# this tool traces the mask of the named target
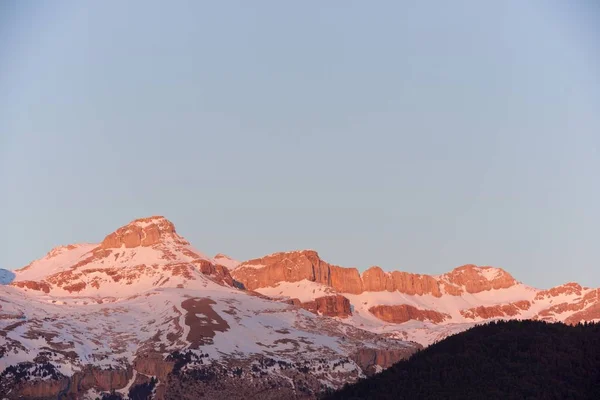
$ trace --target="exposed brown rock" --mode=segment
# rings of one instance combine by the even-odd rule
[[[315,314],[319,314],[331,317],[338,317],[345,318],[351,315],[351,307],[350,302],[346,297],[339,295],[334,295],[332,296],[325,296],[317,298],[312,301],[301,303],[300,306],[305,309]],[[293,301],[298,299],[291,299],[293,305]]]
[[[212,343],[212,339],[217,332],[226,332],[230,327],[226,321],[216,312],[211,308],[215,301],[208,298],[192,298],[182,302],[181,307],[187,311],[185,318],[185,324],[189,326],[190,330],[186,339],[190,342],[189,349],[197,349],[203,344],[208,343]]]
[[[298,298],[295,298],[291,299],[285,300],[282,302],[289,304],[300,307],[302,304],[302,303]]]
[[[394,364],[409,357],[414,353],[414,349],[410,348],[405,350],[401,349],[388,349],[362,348],[351,356],[352,360],[363,370],[366,375],[371,375],[377,372],[377,367],[384,369],[388,368]]]
[[[13,281],[10,285],[21,288],[25,288],[38,291],[42,291],[48,294],[50,290],[50,286],[47,282],[43,281]]]
[[[392,292],[396,290],[406,294],[417,295],[430,294],[437,297],[441,297],[441,294],[438,282],[432,276],[396,271],[389,273],[383,271],[380,267],[375,266],[368,269],[362,274],[363,288],[366,291],[388,291]]]
[[[408,273],[406,272],[394,271],[390,274],[394,283],[394,288],[400,292],[412,295],[419,295],[430,294],[436,297],[441,297],[442,294],[440,290],[438,282],[432,276],[426,275]]]
[[[591,321],[596,319],[600,319],[600,303],[596,303],[582,311],[577,312],[573,314],[569,317],[565,319],[564,323],[574,325],[586,321]]]
[[[144,218],[135,220],[127,225],[120,228],[106,237],[101,244],[100,247],[104,249],[119,248],[123,246],[130,248],[141,246],[145,247],[155,245],[168,238],[179,244],[186,245],[190,244],[186,240],[177,235],[174,224],[161,216],[153,216],[155,217]]]
[[[59,393],[67,387],[68,383],[68,378],[64,378],[57,380],[38,380],[27,382],[16,388],[16,392],[19,396],[14,398],[36,399],[56,398]]]
[[[583,287],[577,283],[571,282],[546,290],[539,291],[536,295],[535,300],[541,300],[547,297],[555,297],[561,295],[581,295],[582,293]]]
[[[400,324],[410,320],[429,321],[436,323],[441,323],[448,319],[452,319],[450,315],[431,310],[425,310],[404,304],[399,305],[380,305],[369,308],[369,310],[373,315],[382,320],[387,322]]]
[[[305,279],[327,285],[341,293],[359,294],[365,291],[397,291],[411,295],[424,295],[428,294],[437,297],[441,297],[443,293],[458,296],[465,292],[474,293],[494,289],[508,288],[517,283],[511,275],[500,269],[492,269],[498,274],[489,278],[484,274],[492,267],[479,267],[472,265],[466,265],[455,269],[437,279],[433,276],[399,271],[385,272],[379,267],[375,266],[368,269],[360,276],[355,268],[345,268],[332,265],[321,260],[316,252],[308,250],[284,253],[277,253],[258,259],[248,261],[241,264],[232,274],[235,280],[242,282],[249,290],[255,290],[259,288],[275,286],[278,282],[295,282]]]
[[[389,273],[385,272],[378,266],[374,266],[364,271],[361,277],[363,284],[363,291],[389,291],[391,292],[396,290],[394,282]]]
[[[207,275],[217,282],[228,285],[233,286],[233,280],[231,275],[228,269],[221,265],[216,265],[206,260],[196,260],[193,262],[204,275]]]
[[[173,369],[174,367],[174,362],[164,360],[163,354],[155,353],[149,353],[145,354],[141,354],[136,357],[133,364],[133,368],[139,372],[148,376],[156,376],[161,381],[165,381]]]
[[[483,306],[461,310],[460,313],[466,318],[473,319],[480,318],[484,319],[495,318],[499,318],[509,316],[514,316],[520,314],[521,311],[528,310],[531,306],[531,302],[524,300],[508,304],[491,306]]]
[[[242,282],[247,289],[254,290],[258,288],[272,286],[280,282],[297,282],[305,279],[325,284],[330,286],[339,292],[357,294],[362,292],[362,282],[357,269],[340,267],[329,264],[321,260],[315,251],[306,250],[293,252],[277,253],[258,259],[248,261],[243,263],[233,271],[232,275],[237,281]]]
[[[593,315],[597,314],[596,313],[594,306],[600,303],[600,289],[596,289],[587,293],[579,300],[571,303],[563,302],[552,306],[539,312],[537,316],[540,319],[547,319],[566,312],[579,311],[571,315],[565,322],[568,323],[576,323],[585,320],[594,319]],[[586,316],[592,316],[588,319]]]
[[[464,286],[467,293],[477,293],[493,289],[499,289],[508,288],[518,283],[512,276],[502,269],[494,268],[494,270],[498,271],[498,275],[490,279],[486,278],[482,271],[489,270],[493,267],[480,267],[470,264],[456,268],[450,272],[442,276],[441,279],[455,286]]]
[[[114,389],[120,389],[126,386],[129,381],[133,376],[133,372],[131,368],[123,369],[102,369],[97,367],[87,366],[83,371],[77,372],[71,377],[71,382],[69,392],[74,394],[81,393],[93,388],[97,390],[109,392]]]
[[[84,367],[82,371],[77,372],[69,378],[65,377],[57,380],[35,380],[26,382],[18,386],[15,390],[16,398],[35,399],[57,398],[60,394],[65,398],[77,398],[90,389],[107,392],[125,387],[134,374],[131,368],[123,369],[121,368],[103,369],[89,365]]]

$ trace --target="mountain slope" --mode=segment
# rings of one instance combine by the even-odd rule
[[[14,279],[15,277],[15,273],[11,271],[4,269],[0,269],[0,285],[7,285],[11,283]]]
[[[326,398],[330,400],[373,399],[596,399],[600,396],[600,324],[569,326],[559,323],[550,324],[538,321],[507,321],[478,326],[437,343],[375,376],[349,386]]]
[[[417,274],[401,271],[384,272],[380,267],[371,267],[360,274],[357,269],[336,266],[323,261],[314,250],[273,253],[261,258],[241,263],[232,273],[233,278],[249,288],[267,296],[301,302],[310,302],[321,296],[343,296],[350,303],[352,311],[344,322],[370,331],[427,345],[482,322],[498,319],[530,319],[575,324],[582,321],[600,321],[600,290],[588,288],[572,282],[547,290],[537,289],[518,282],[507,272],[499,268],[465,265],[439,276]]]
[[[419,345],[392,339],[342,323],[338,319],[322,317],[290,303],[273,300],[265,296],[236,288],[227,268],[196,250],[176,232],[172,223],[161,216],[136,220],[108,235],[101,243],[61,246],[16,272],[16,279],[8,286],[0,286],[0,398],[94,398],[102,392],[120,391],[125,397],[130,390],[138,391],[154,382],[152,398],[197,398],[200,392],[211,398],[248,398],[260,393],[260,398],[310,398],[391,365],[415,352]]]

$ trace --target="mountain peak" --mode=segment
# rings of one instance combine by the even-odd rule
[[[100,246],[104,249],[126,247],[124,248],[143,247],[148,247],[160,243],[169,241],[177,244],[190,245],[187,241],[177,234],[173,223],[162,216],[154,216],[150,217],[137,219],[109,234],[102,242]]]
[[[464,287],[468,293],[476,293],[493,289],[500,289],[510,287],[519,283],[507,272],[500,268],[485,266],[479,266],[472,264],[468,264],[456,268],[449,272],[441,276],[442,280],[458,287]]]
[[[217,253],[213,258],[213,259],[217,264],[222,265],[229,269],[230,270],[232,270],[236,268],[240,265],[240,261],[238,261],[232,258],[227,255],[222,253]]]

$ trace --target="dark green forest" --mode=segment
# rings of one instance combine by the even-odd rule
[[[346,386],[341,390],[325,397],[329,400],[372,399],[486,399],[532,399],[600,399],[600,324],[582,324],[574,326],[536,321],[510,321],[488,323],[447,338],[415,354],[408,360],[400,362],[377,375]]]

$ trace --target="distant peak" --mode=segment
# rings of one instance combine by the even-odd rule
[[[485,266],[479,266],[472,264],[468,264],[456,268],[440,277],[444,281],[456,286],[465,288],[470,293],[477,293],[485,290],[507,288],[519,283],[507,272],[500,268]]]
[[[175,228],[174,224],[163,216],[152,216],[150,217],[137,219],[109,234],[103,241],[101,245],[102,248],[119,248],[123,246],[129,248],[141,246],[146,247],[163,242],[170,241],[184,245],[190,245],[187,241],[177,234]]]
[[[216,263],[224,266],[231,270],[232,270],[238,267],[241,263],[238,261],[222,253],[219,253],[215,255],[213,259]]]

